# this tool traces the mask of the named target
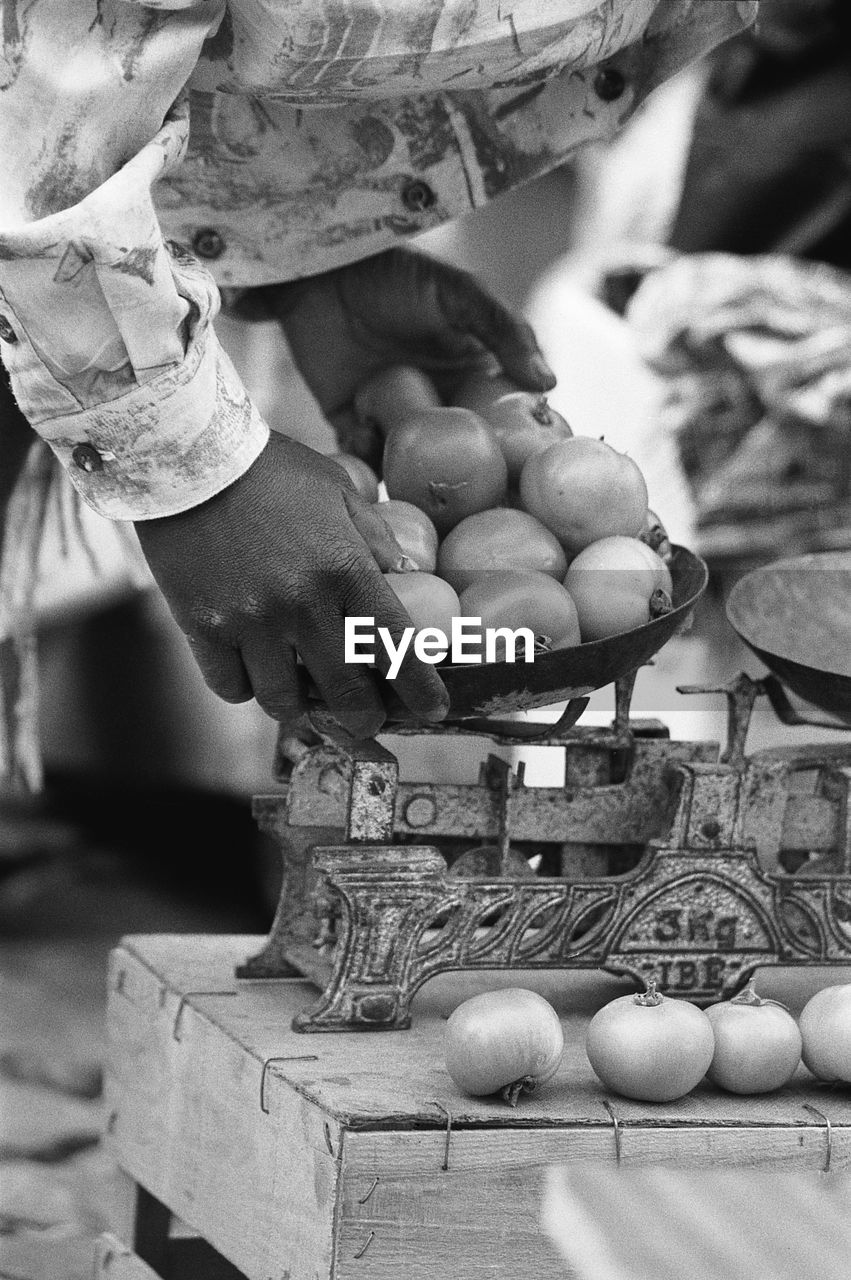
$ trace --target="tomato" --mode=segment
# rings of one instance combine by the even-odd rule
[[[370,466],[356,455],[347,453],[336,453],[329,455],[331,460],[337,463],[351,478],[358,492],[367,502],[374,503],[378,501],[379,493],[379,485],[378,478]]]
[[[506,460],[510,484],[517,484],[525,461],[558,441],[572,437],[572,430],[564,418],[550,406],[545,395],[521,390],[504,377],[479,375],[477,380],[470,379],[454,398],[455,402],[475,411],[490,425],[496,436]]]
[[[804,1064],[818,1078],[828,1081],[851,1082],[851,984],[836,984],[815,993],[805,1005],[798,1020],[802,1038],[802,1053]]]
[[[477,995],[461,1003],[448,1018],[445,1031],[444,1054],[447,1071],[460,1089],[473,1096],[486,1096],[499,1092],[514,1107],[521,1092],[531,1091],[554,1076],[562,1060],[564,1041],[561,1023],[554,1008],[537,993],[521,988],[509,988]]]
[[[399,500],[390,500],[379,504],[376,510],[389,525],[403,553],[409,556],[416,564],[420,570],[431,573],[435,570],[437,557],[438,539],[437,531],[428,516],[413,504]]]
[[[551,529],[570,554],[575,554],[593,542],[612,535],[636,537],[644,527],[647,509],[647,489],[642,473],[633,460],[599,440],[588,437],[575,437],[558,442],[528,458],[521,471],[520,492],[523,507]]]
[[[717,1003],[705,1009],[714,1033],[715,1048],[708,1076],[711,1081],[723,1089],[736,1094],[750,1094],[767,1092],[781,1088],[792,1078],[801,1060],[802,1037],[795,1019],[780,1003],[758,997],[752,980],[746,989],[731,1000]]]
[[[533,517],[522,511],[503,509],[493,509],[468,516],[450,531],[440,546],[438,554],[438,572],[460,592],[481,573],[496,569],[537,570],[559,580],[563,579],[567,564],[565,554],[555,536]]]
[[[427,628],[436,628],[442,631],[448,638],[451,634],[452,619],[461,613],[458,596],[451,586],[440,578],[425,572],[388,573],[383,576],[408,613],[414,626],[418,631]]]
[[[579,625],[575,606],[569,594],[561,584],[547,574],[537,571],[495,570],[477,577],[462,591],[460,599],[460,616],[481,618],[483,628],[529,628],[536,637],[546,637],[552,649],[568,647],[580,643]],[[522,660],[524,651],[522,645],[517,645],[516,655]],[[505,652],[505,645],[498,643],[497,654],[501,657]]]
[[[441,402],[438,392],[428,376],[416,367],[399,365],[383,369],[365,379],[356,392],[354,398],[355,415],[361,425],[374,426],[385,436],[393,427],[419,412],[439,406]]]
[[[615,998],[596,1013],[589,1023],[586,1040],[586,1050],[591,1067],[604,1085],[618,1094],[641,1101],[668,1102],[685,1096],[701,1081],[711,1064],[715,1046],[712,1024],[704,1012],[687,1001],[660,996],[651,982],[646,993]]]
[[[670,571],[664,561],[641,540],[613,535],[591,544],[576,556],[570,565],[563,581],[576,606],[583,642],[593,641],[624,632],[645,624],[653,617],[670,610],[672,586]]]
[[[507,482],[506,464],[495,437],[483,420],[469,410],[448,407],[419,412],[392,428],[385,443],[383,473],[389,497],[412,502],[428,515],[442,536],[467,515],[499,505],[506,492]]]
[[[494,431],[506,460],[510,482],[518,483],[524,465],[528,458],[543,451],[558,441],[571,438],[573,433],[565,419],[549,406],[545,396],[517,390],[480,409],[481,415]]]

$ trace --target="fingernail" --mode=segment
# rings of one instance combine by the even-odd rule
[[[420,565],[413,559],[406,555],[402,555],[396,565],[394,571],[400,573],[420,571]]]
[[[533,371],[537,379],[545,384],[545,389],[550,390],[556,385],[556,377],[549,365],[541,354],[537,354],[531,358]]]
[[[304,742],[296,736],[288,736],[280,740],[279,747],[280,753],[294,764],[299,763],[309,752],[311,748]]]
[[[423,713],[423,718],[430,722],[439,722],[445,719],[450,709],[450,703],[448,697],[443,701],[431,709]]]

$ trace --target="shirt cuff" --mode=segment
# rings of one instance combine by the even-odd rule
[[[231,484],[251,465],[268,440],[268,431],[210,326],[220,301],[210,274],[176,245],[164,243],[151,198],[151,185],[181,158],[188,122],[185,94],[174,104],[155,138],[98,188],[75,205],[41,220],[0,228],[0,350],[23,413],[66,468],[72,482],[92,509],[109,519],[138,520],[172,515],[197,505]]]
[[[200,504],[236,481],[256,459],[269,439],[269,431],[212,329],[205,326],[191,342],[184,361],[118,398],[95,407],[40,423],[37,430],[64,466],[73,485],[90,507],[108,519],[133,521],[174,515]]]

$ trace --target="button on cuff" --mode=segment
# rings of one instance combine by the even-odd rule
[[[196,255],[200,258],[210,260],[215,260],[222,256],[226,249],[225,241],[218,231],[213,228],[201,228],[194,235],[192,241],[192,247]]]
[[[406,209],[414,213],[424,212],[434,206],[436,199],[435,193],[429,185],[423,179],[410,179],[403,188],[401,195],[402,201]]]
[[[626,90],[627,84],[625,76],[617,67],[608,66],[600,69],[594,79],[594,90],[597,96],[604,102],[612,102],[622,97]]]
[[[91,444],[83,443],[74,447],[71,454],[72,460],[76,467],[89,474],[101,471],[105,462],[99,450]]]

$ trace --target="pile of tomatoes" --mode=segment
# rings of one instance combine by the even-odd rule
[[[452,405],[443,405],[432,381],[416,368],[400,366],[383,370],[361,386],[354,403],[360,425],[384,437],[382,476],[388,497],[377,508],[390,527],[412,571],[385,575],[418,629],[435,626],[448,635],[453,617],[481,618],[483,628],[530,628],[542,649],[559,649],[628,631],[671,609],[670,545],[656,516],[648,510],[647,484],[636,462],[599,439],[576,435],[543,396],[521,390],[500,373],[473,372],[457,387]],[[365,499],[379,501],[379,476],[354,454],[335,454]]]
[[[788,1084],[802,1062],[816,1078],[832,1082],[851,1082],[851,984],[832,985],[813,994],[797,1019],[779,1002],[758,996],[752,980],[741,994],[703,1009],[687,1001],[662,996],[651,981],[645,993],[615,998],[597,1012],[588,1025],[584,1047],[591,1067],[604,1086],[623,1097],[649,1102],[669,1102],[686,1096],[705,1078],[725,1091],[743,1095],[772,1092]],[[477,1097],[498,1093],[513,1106],[520,1096],[555,1077],[564,1049],[563,1027],[554,1009],[542,996],[524,989],[507,989],[475,995],[457,1007],[447,1021],[444,1051],[447,1070],[460,1090]]]

